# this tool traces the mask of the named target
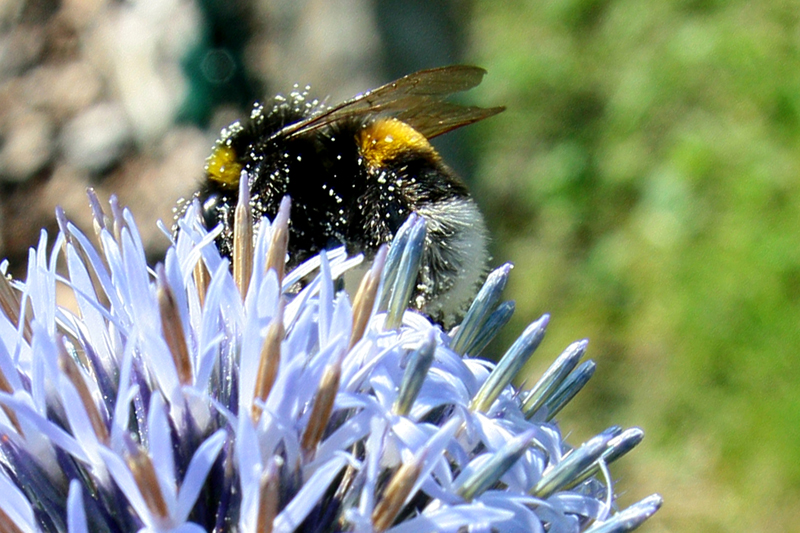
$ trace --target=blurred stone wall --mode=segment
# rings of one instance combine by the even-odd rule
[[[146,206],[146,217],[170,218],[175,199],[191,190],[209,145],[205,135],[198,127],[176,125],[176,118],[188,88],[179,61],[197,41],[200,24],[199,10],[193,3],[174,0],[121,3],[102,0],[31,1],[5,0],[0,11],[0,256],[16,258],[37,240],[40,227],[54,228],[54,205],[61,205],[79,226],[90,229],[85,187],[95,187],[102,199],[115,192],[126,205]],[[142,226],[147,241],[157,240],[157,229],[153,223]]]
[[[458,45],[446,44],[455,19],[465,14],[454,1],[435,5],[412,1],[404,12],[372,0],[181,0],[0,0],[0,257],[21,269],[28,248],[37,242],[41,227],[55,231],[54,207],[61,204],[70,219],[87,231],[91,229],[85,189],[92,186],[104,202],[112,193],[133,210],[149,251],[155,260],[168,243],[154,222],[159,218],[169,226],[177,199],[191,194],[203,176],[203,162],[221,128],[247,114],[253,101],[266,95],[289,90],[295,83],[311,85],[314,95],[334,103],[416,69],[457,62]],[[396,71],[392,65],[402,65],[403,72]]]

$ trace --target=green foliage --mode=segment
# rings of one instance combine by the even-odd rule
[[[494,257],[517,264],[506,295],[517,300],[516,322],[506,329],[514,337],[527,323],[547,310],[554,316],[544,350],[558,351],[578,334],[591,338],[589,354],[600,362],[598,375],[583,394],[583,406],[565,412],[593,432],[609,420],[643,426],[648,438],[620,488],[637,487],[633,495],[659,490],[667,502],[653,522],[673,531],[787,531],[796,528],[800,497],[800,366],[797,362],[800,326],[800,3],[788,2],[659,0],[617,1],[587,0],[508,2],[483,0],[475,2],[472,56],[490,72],[477,99],[508,106],[508,112],[477,127],[484,153],[476,195],[488,213],[495,238]]]

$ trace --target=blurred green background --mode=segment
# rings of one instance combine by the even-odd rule
[[[552,353],[579,335],[591,338],[589,353],[598,363],[598,374],[564,414],[563,429],[581,438],[612,424],[639,425],[647,432],[644,444],[616,467],[624,502],[658,490],[666,498],[664,507],[643,529],[647,531],[800,531],[800,373],[797,362],[800,314],[800,3],[777,1],[579,1],[475,2],[471,25],[471,60],[490,70],[479,101],[506,104],[508,112],[479,126],[475,147],[481,153],[476,192],[490,218],[495,238],[495,257],[517,264],[506,294],[517,301],[517,312],[505,342],[541,312],[554,315],[544,350]]]
[[[464,98],[483,106],[506,105],[506,113],[436,140],[447,161],[467,177],[492,229],[494,263],[516,263],[506,295],[517,302],[517,313],[492,351],[499,356],[527,324],[546,312],[553,314],[547,338],[529,367],[532,381],[570,341],[587,336],[599,369],[584,391],[560,415],[564,432],[576,444],[614,424],[643,427],[647,436],[638,449],[612,467],[623,506],[659,491],[666,504],[641,530],[651,532],[800,531],[800,370],[795,362],[800,316],[800,1],[644,0],[412,1],[366,0],[242,0],[152,1],[8,0],[0,8],[0,252],[19,266],[42,225],[53,225],[53,206],[60,203],[80,226],[89,227],[83,188],[89,184],[131,206],[156,258],[166,242],[148,216],[170,220],[174,199],[193,190],[218,129],[246,113],[252,100],[299,82],[336,101],[421,68],[459,62],[477,64],[490,71],[483,84]]]

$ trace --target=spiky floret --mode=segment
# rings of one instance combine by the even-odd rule
[[[61,231],[50,250],[45,233],[31,252],[26,282],[0,280],[0,531],[244,531],[458,531],[631,531],[658,509],[661,499],[655,495],[615,515],[613,485],[606,466],[641,441],[641,430],[612,427],[574,450],[564,442],[553,417],[585,382],[586,366],[577,364],[586,349],[585,340],[570,346],[532,390],[522,394],[509,383],[542,340],[548,317],[535,321],[497,364],[474,358],[509,317],[511,306],[498,300],[510,268],[505,265],[492,274],[456,333],[449,334],[406,306],[419,262],[418,251],[425,237],[424,219],[413,216],[402,228],[388,253],[381,249],[352,302],[333,282],[361,259],[347,257],[341,249],[326,252],[285,274],[283,270],[288,235],[289,201],[284,201],[275,221],[262,220],[254,236],[237,225],[235,262],[247,262],[231,269],[214,245],[215,234],[203,229],[196,204],[188,209],[162,265],[149,269],[132,215],[114,202],[108,218],[93,198],[97,246],[59,213]],[[55,305],[56,285],[70,289],[76,300],[76,312]],[[286,290],[316,270],[319,274],[295,296]],[[65,279],[56,272],[56,262],[63,254],[69,273]]]

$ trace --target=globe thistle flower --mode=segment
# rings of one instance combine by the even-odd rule
[[[243,187],[231,267],[214,246],[215,231],[206,231],[193,204],[179,221],[163,263],[149,268],[133,216],[112,199],[109,216],[91,194],[96,239],[90,239],[58,212],[60,232],[51,246],[45,232],[30,254],[25,282],[0,278],[0,527],[3,532],[271,532],[408,532],[479,531],[620,532],[633,530],[656,511],[662,502],[656,494],[621,512],[616,508],[613,483],[607,467],[641,441],[642,430],[612,427],[576,448],[565,443],[554,418],[592,375],[595,363],[581,360],[588,342],[572,343],[530,390],[520,391],[510,383],[543,339],[547,315],[531,324],[496,365],[477,357],[513,313],[513,304],[499,300],[511,267],[505,264],[490,274],[460,326],[448,333],[407,307],[425,237],[424,219],[411,216],[390,247],[379,252],[352,300],[337,281],[362,260],[337,248],[284,273],[290,204],[286,198],[276,219],[252,226]],[[56,305],[56,286],[62,284],[75,295],[76,311]],[[55,267],[62,256],[68,273],[62,277]]]

